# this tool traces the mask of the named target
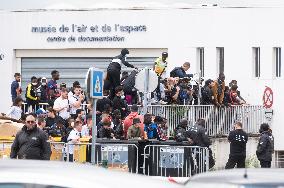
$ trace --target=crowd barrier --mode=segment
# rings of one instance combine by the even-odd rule
[[[149,105],[146,110],[150,113],[164,117],[168,120],[168,136],[172,136],[175,129],[181,119],[185,118],[189,120],[190,125],[192,125],[200,118],[205,119],[205,125],[209,136],[216,137],[221,136],[228,135],[233,128],[233,124],[237,121],[242,122],[244,130],[249,134],[258,134],[258,130],[261,123],[265,122],[265,108],[260,105],[246,105],[242,106],[220,107],[216,107],[212,105]],[[47,108],[48,103],[41,103],[33,109],[29,110],[34,111],[38,108]],[[83,104],[82,108],[87,114],[88,112],[87,104]],[[27,109],[26,104],[24,104],[22,108]],[[140,107],[140,111],[143,109]]]
[[[208,148],[199,147],[193,146],[171,145],[147,145],[144,149],[144,163],[143,172],[145,175],[152,176],[175,177],[190,177],[195,174],[205,172],[209,170],[209,152]]]
[[[127,141],[119,140],[109,140],[99,139],[94,148],[90,142],[81,142],[77,144],[49,141],[50,143],[52,153],[51,154],[50,160],[55,161],[85,163],[91,163],[91,153],[92,149],[95,149],[95,161],[92,165],[100,166],[111,169],[123,171],[127,171],[131,173],[137,173],[150,176],[175,177],[189,177],[195,174],[208,171],[209,167],[209,153],[207,148],[189,146],[184,143],[179,143],[172,141],[161,142],[156,140],[131,140]],[[12,141],[2,141],[0,143],[0,158],[9,158],[11,149]]]

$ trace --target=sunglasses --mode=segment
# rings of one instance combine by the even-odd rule
[[[34,124],[36,122],[34,121],[26,121],[26,123],[30,124]]]

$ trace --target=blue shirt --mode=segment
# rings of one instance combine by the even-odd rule
[[[149,125],[144,124],[146,125],[144,125],[144,130],[147,134],[148,139],[153,139],[157,138],[158,139],[157,129],[157,125],[153,123]]]
[[[19,88],[19,84],[16,80],[12,82],[11,85],[11,95],[13,102],[14,100],[17,96],[17,92],[15,91]]]

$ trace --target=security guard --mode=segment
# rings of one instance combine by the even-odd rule
[[[259,132],[261,133],[261,134],[257,148],[256,154],[258,159],[260,162],[261,168],[271,168],[272,154],[274,150],[274,139],[271,132],[269,125],[266,123],[262,123],[264,124],[261,124]]]
[[[246,150],[246,145],[248,140],[248,136],[246,132],[243,131],[241,122],[237,122],[234,126],[235,130],[230,132],[228,138],[229,143],[230,141],[230,153],[228,161],[225,167],[225,169],[229,169],[234,168],[237,163],[237,168],[245,168]]]

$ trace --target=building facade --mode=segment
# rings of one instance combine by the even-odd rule
[[[275,150],[284,150],[284,145],[281,141],[282,133],[284,129],[281,124],[284,100],[281,94],[284,90],[283,77],[283,66],[281,66],[281,48],[284,44],[284,24],[280,21],[284,16],[284,8],[226,8],[214,7],[208,8],[204,7],[187,9],[178,8],[140,9],[95,9],[82,11],[78,10],[50,10],[0,11],[0,55],[1,89],[0,112],[6,112],[11,104],[10,87],[15,72],[21,72],[23,77],[21,86],[25,87],[31,76],[42,76],[50,78],[50,72],[55,69],[59,70],[62,78],[59,82],[65,82],[69,84],[76,80],[83,82],[85,71],[91,66],[106,68],[112,57],[119,54],[121,48],[128,48],[130,52],[130,62],[141,68],[147,66],[152,67],[154,59],[160,56],[163,51],[167,51],[169,55],[169,60],[168,72],[175,67],[180,66],[187,60],[191,63],[190,73],[196,73],[201,72],[205,79],[217,79],[219,72],[225,72],[227,84],[232,80],[237,80],[242,95],[249,104],[263,104],[263,96],[266,85],[273,90],[273,128],[276,142]]]

